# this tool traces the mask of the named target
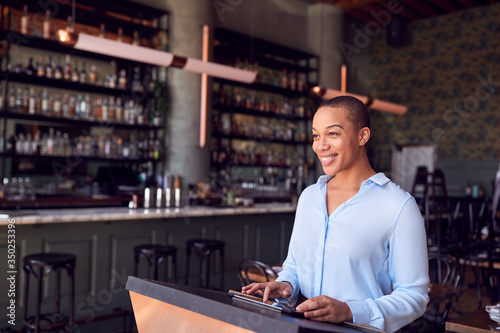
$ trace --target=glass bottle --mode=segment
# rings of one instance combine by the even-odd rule
[[[126,89],[127,85],[127,78],[125,69],[121,69],[120,71],[119,80],[119,88],[122,89]]]
[[[117,78],[117,72],[116,63],[113,59],[111,62],[111,71],[109,77],[109,81],[108,86],[113,89],[116,88]]]
[[[85,62],[82,62],[80,73],[80,77],[79,79],[80,83],[85,84],[87,80],[86,66]]]
[[[119,42],[123,42],[123,30],[120,26],[120,28],[118,28],[117,41]]]
[[[49,111],[49,106],[48,93],[47,89],[43,89],[42,100],[41,108],[42,114],[46,115]]]
[[[79,71],[78,72],[76,61],[72,71],[71,76],[71,81],[74,82],[78,82],[80,78]]]
[[[51,37],[51,27],[50,12],[48,9],[45,13],[45,19],[43,23],[43,38],[48,39],[52,38]]]
[[[76,117],[77,115],[76,111],[76,107],[77,103],[75,95],[71,95],[69,99],[69,117],[72,118]]]
[[[22,66],[21,59],[19,58],[14,69],[14,72],[18,74],[22,73],[23,71]]]
[[[25,73],[27,75],[35,75],[36,71],[33,65],[33,57],[30,57],[29,60],[28,64],[26,68]]]
[[[42,112],[42,94],[40,90],[40,89],[37,90],[36,101],[36,114],[41,114]]]
[[[17,87],[15,102],[15,107],[17,111],[18,112],[22,112],[22,98],[23,94],[22,87],[20,86]]]
[[[46,73],[45,68],[43,56],[40,56],[39,59],[37,69],[37,76],[44,77],[45,77]]]
[[[140,40],[138,31],[134,31],[133,34],[133,36],[132,45],[139,46],[140,44]]]
[[[35,114],[36,112],[36,92],[34,87],[30,88],[29,103],[29,114]]]
[[[98,78],[97,74],[97,70],[95,64],[93,64],[92,63],[91,68],[89,75],[89,80],[90,84],[96,85],[97,83],[97,78]]]
[[[21,31],[20,29],[21,34],[28,34],[29,26],[28,22],[29,18],[28,11],[28,7],[29,6],[25,5],[23,7],[23,14],[21,18]]]
[[[143,90],[143,89],[140,78],[140,71],[139,67],[135,67],[134,69],[133,82],[132,80],[131,90],[134,92],[142,92]]]
[[[114,97],[110,97],[108,109],[108,119],[112,121],[116,119],[115,116],[115,102]]]
[[[122,105],[122,101],[120,97],[119,96],[116,100],[115,109],[115,117],[116,121],[120,122],[123,120],[122,117],[122,110],[123,112]]]
[[[8,101],[8,106],[10,110],[10,111],[14,111],[14,110],[16,107],[16,86],[12,86],[12,89],[10,89]]]
[[[26,85],[24,88],[22,99],[22,112],[24,113],[28,113],[29,111],[29,98],[30,94],[29,89]]]
[[[52,65],[52,56],[49,55],[47,63],[45,67],[45,76],[50,79],[54,78],[54,71]]]
[[[103,98],[102,107],[102,121],[108,121],[108,100],[105,96],[105,98]]]
[[[100,24],[100,28],[99,37],[101,38],[105,38],[105,24],[103,23]]]
[[[103,111],[103,107],[102,98],[100,98],[100,97],[96,99],[94,109],[94,116],[95,120],[100,121],[101,121],[103,117],[102,115]]]
[[[65,58],[64,70],[63,75],[64,80],[71,81],[72,74],[71,57],[68,53]]]
[[[62,106],[62,117],[65,118],[69,118],[70,116],[69,95],[68,93],[65,93],[63,97]]]
[[[63,72],[63,70],[61,66],[60,57],[58,57],[56,63],[56,65],[54,69],[54,79],[58,79],[58,80],[63,78],[64,77]]]
[[[53,112],[55,117],[61,117],[62,111],[62,100],[61,100],[59,92],[57,92],[55,96],[53,107]]]

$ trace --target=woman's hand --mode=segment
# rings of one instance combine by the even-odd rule
[[[297,312],[302,312],[306,318],[319,321],[326,321],[334,323],[338,323],[346,321],[351,321],[353,317],[352,313],[347,303],[339,301],[330,297],[322,295],[320,296],[311,298],[305,301],[295,308]]]
[[[290,283],[286,282],[279,282],[275,281],[273,282],[257,283],[253,283],[243,287],[242,289],[242,293],[247,294],[257,294],[263,297],[263,301],[266,302],[270,298],[287,298],[291,296],[293,289]]]

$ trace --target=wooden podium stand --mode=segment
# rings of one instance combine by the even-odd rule
[[[273,333],[304,332],[381,332],[376,330],[348,323],[336,324],[317,322],[259,308],[239,302],[235,302],[224,292],[210,290],[138,278],[130,276],[125,289],[129,290],[136,322],[139,333],[175,332],[180,333],[205,332],[230,333],[265,332]]]

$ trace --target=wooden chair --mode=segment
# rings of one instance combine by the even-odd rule
[[[256,282],[267,282],[274,281],[278,277],[276,272],[273,268],[266,264],[256,260],[250,259],[244,259],[239,262],[238,277],[240,281],[242,286],[248,285],[248,284]]]

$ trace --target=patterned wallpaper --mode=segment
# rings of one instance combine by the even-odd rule
[[[391,143],[408,144],[437,143],[438,147],[438,160],[500,160],[500,4],[497,4],[435,18],[418,21],[408,25],[405,30],[406,42],[401,48],[387,46],[385,34],[381,34],[371,42],[370,58],[371,82],[371,94],[375,97],[407,105],[409,109],[407,115],[401,116],[375,111],[371,112],[373,129],[371,148],[376,154],[375,167],[380,170],[390,170]]]

